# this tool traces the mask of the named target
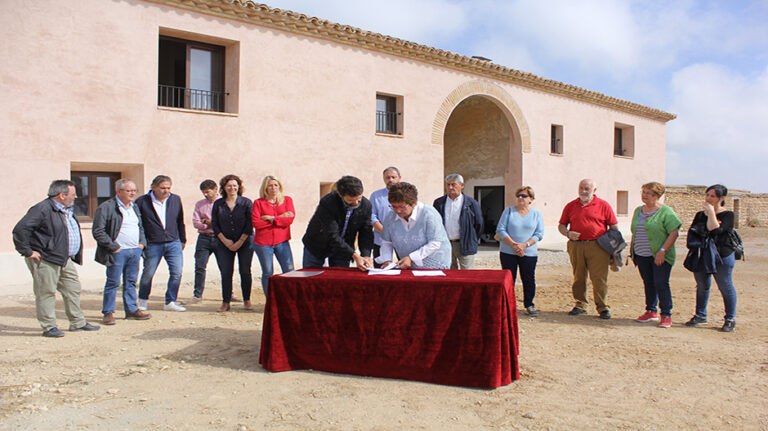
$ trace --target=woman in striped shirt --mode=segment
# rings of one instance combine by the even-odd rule
[[[661,204],[659,200],[665,191],[665,187],[657,182],[650,182],[642,186],[641,197],[644,204],[635,209],[631,225],[632,239],[630,250],[630,255],[638,269],[644,284],[646,308],[646,312],[636,319],[640,323],[659,321],[659,315],[657,311],[657,304],[661,309],[661,320],[658,326],[668,329],[671,325],[671,312],[673,305],[669,280],[672,267],[675,261],[675,249],[674,244],[678,236],[681,222],[669,206]]]

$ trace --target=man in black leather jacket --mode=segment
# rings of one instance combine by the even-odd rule
[[[73,263],[82,264],[82,238],[79,225],[73,213],[73,203],[77,196],[73,182],[68,180],[54,180],[48,189],[48,198],[30,208],[27,213],[16,225],[13,230],[13,240],[17,251],[24,257],[33,279],[37,318],[44,331],[42,335],[46,337],[61,337],[65,335],[57,327],[55,312],[55,291],[59,291],[64,301],[66,313],[70,323],[70,331],[89,331],[98,330],[99,326],[88,324],[80,307],[80,295],[81,287],[77,271]]]

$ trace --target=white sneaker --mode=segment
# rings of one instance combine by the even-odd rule
[[[164,305],[164,311],[170,311],[181,312],[186,311],[186,308],[180,305],[175,302],[170,302],[170,303]]]
[[[139,310],[146,311],[148,310],[148,300],[142,299],[139,298],[137,302],[137,306]]]

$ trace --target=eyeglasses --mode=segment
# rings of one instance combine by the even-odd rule
[[[520,193],[515,196],[518,198],[526,198],[531,197],[528,194]]]
[[[391,205],[390,203],[390,207],[395,210],[403,210],[409,207],[409,205]]]

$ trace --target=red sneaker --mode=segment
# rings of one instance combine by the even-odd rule
[[[666,328],[670,328],[671,326],[671,316],[661,316],[661,320],[659,324],[659,327]]]
[[[646,322],[659,321],[659,315],[656,313],[646,309],[645,313],[636,319],[637,322],[646,323]]]

